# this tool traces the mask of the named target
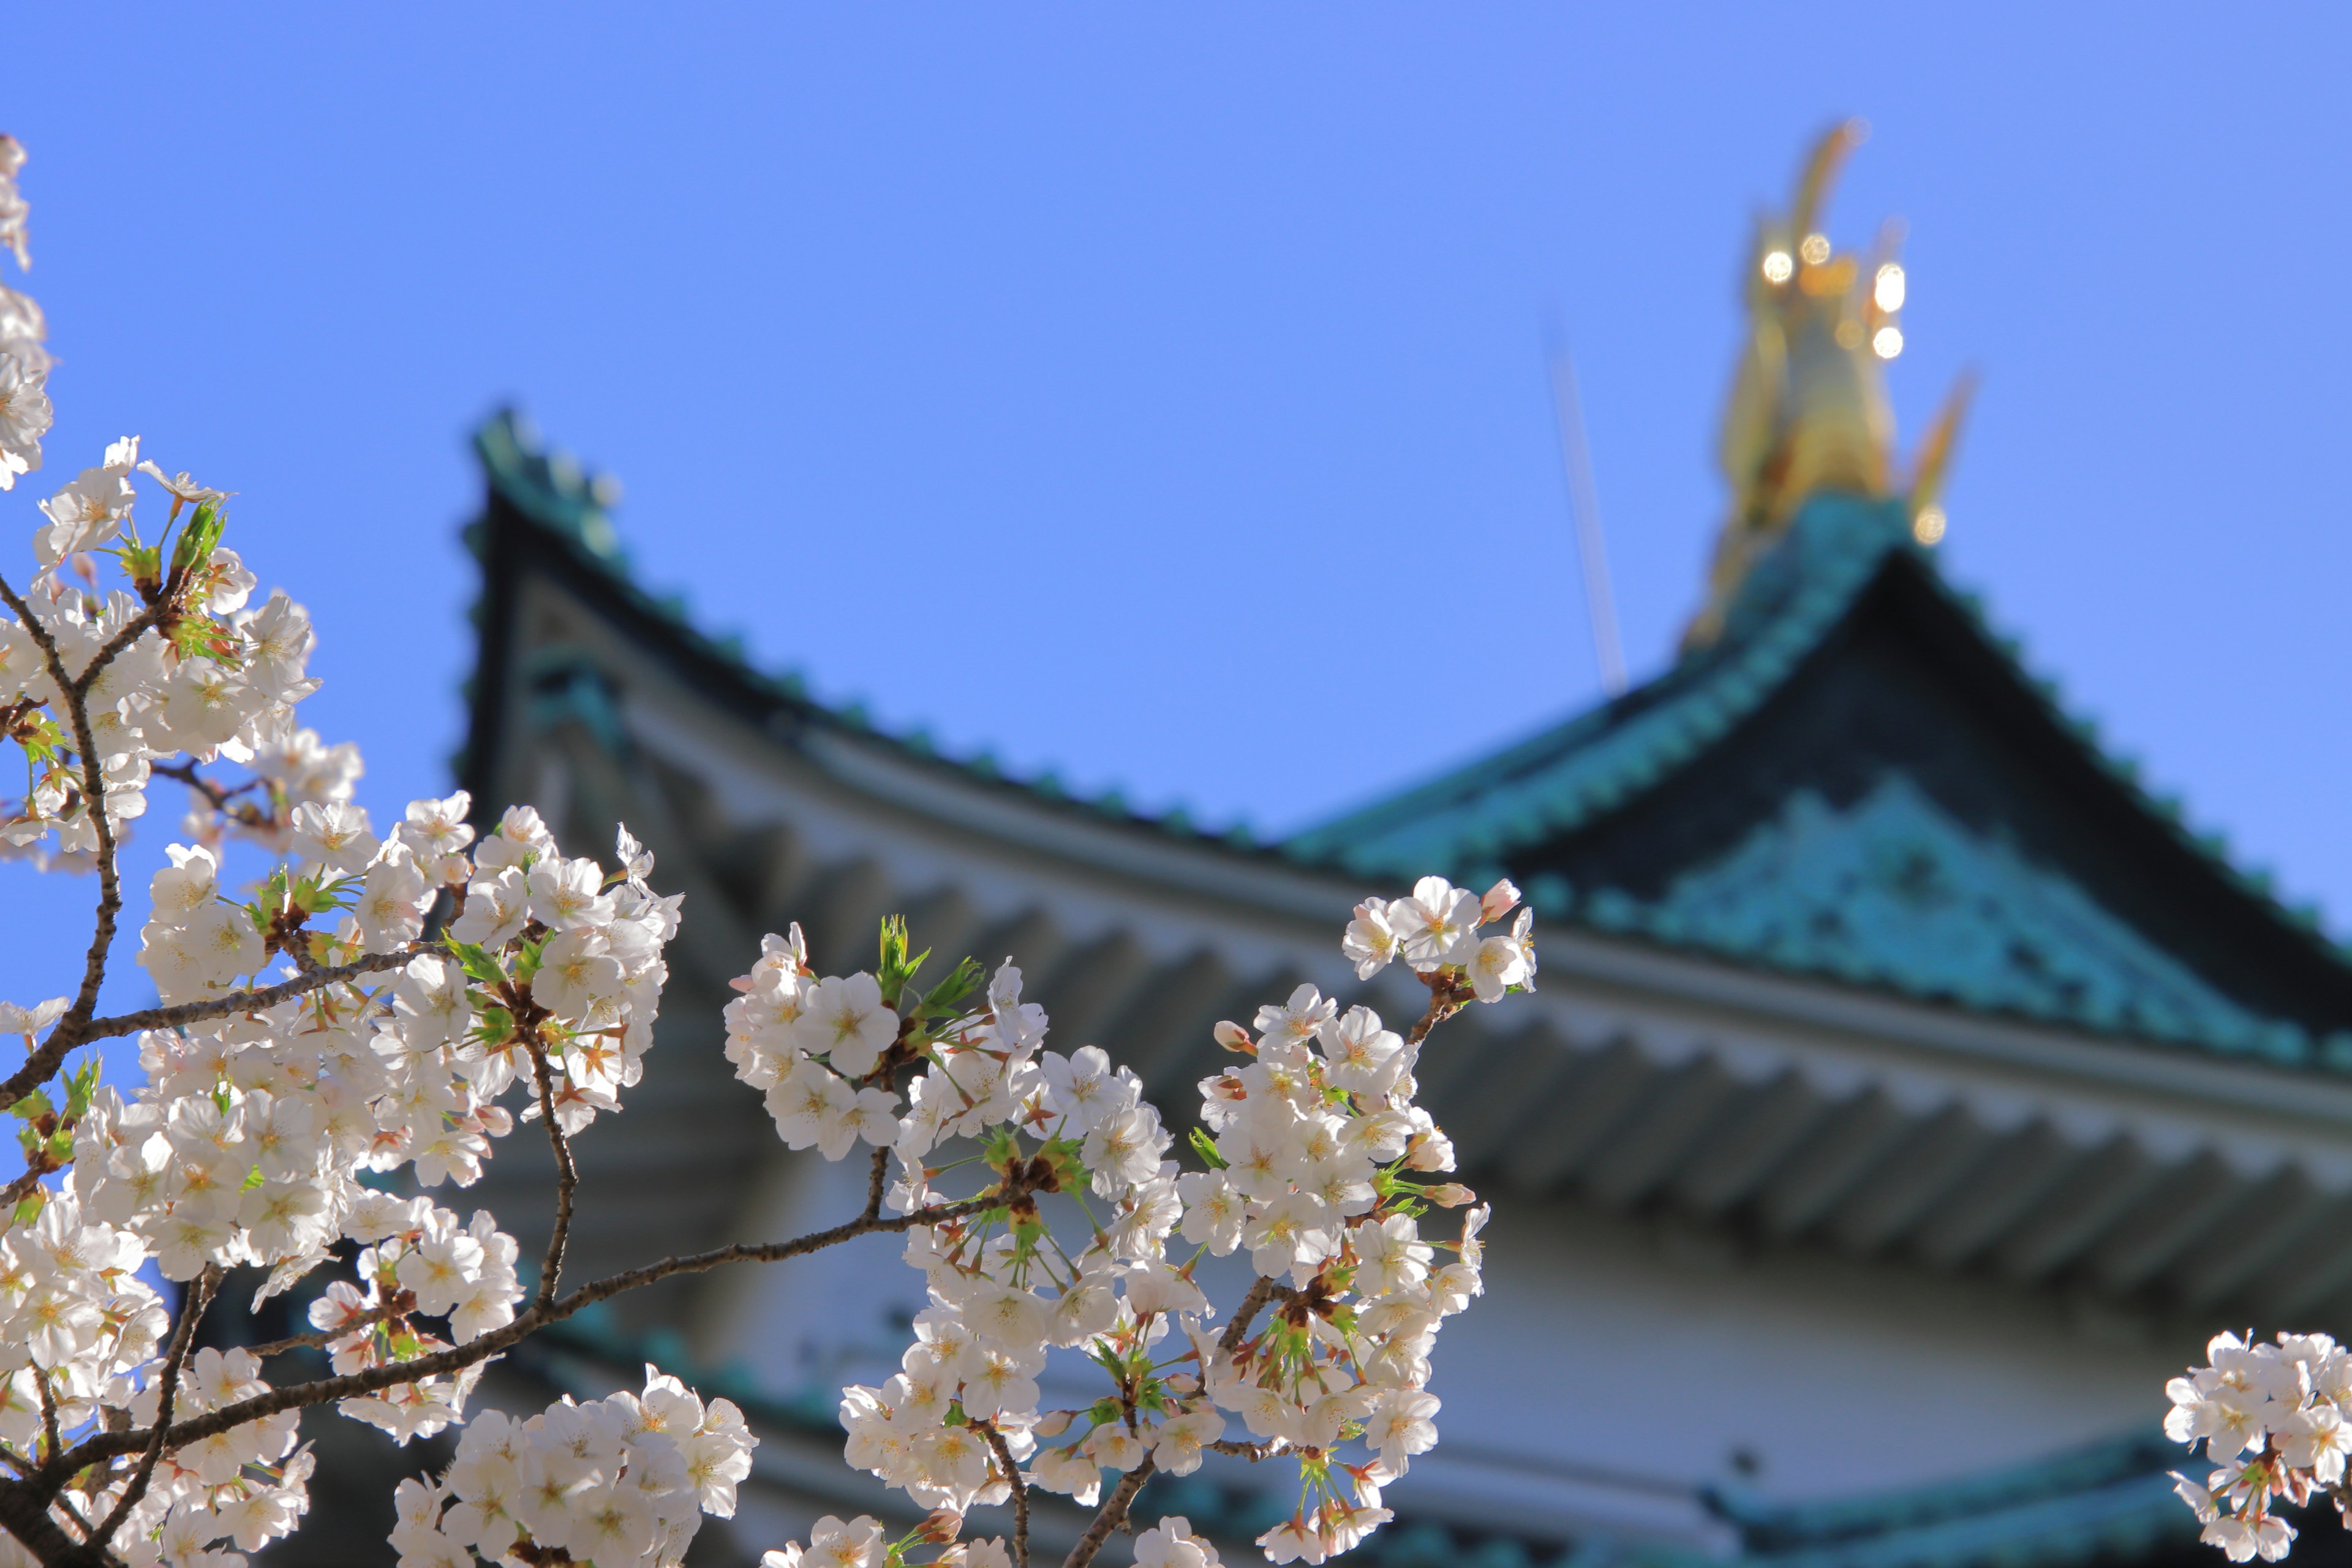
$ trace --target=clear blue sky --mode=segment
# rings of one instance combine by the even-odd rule
[[[29,144],[37,294],[60,356],[53,481],[132,430],[163,463],[237,490],[233,542],[315,611],[323,637],[310,722],[364,745],[375,812],[447,785],[474,583],[455,533],[478,498],[464,432],[502,399],[629,488],[619,523],[646,580],[830,695],[1085,784],[1279,830],[1555,720],[1597,697],[1539,353],[1555,318],[1575,342],[1629,647],[1638,673],[1660,668],[1695,598],[1722,498],[1708,454],[1738,331],[1733,280],[1751,210],[1782,199],[1801,147],[1833,114],[1874,123],[1832,215],[1844,242],[1905,216],[1913,298],[1894,386],[1907,440],[1964,363],[1986,375],[1952,488],[1946,565],[2147,775],[2343,929],[2352,917],[2344,601],[2352,321],[2343,278],[2351,26],[2341,8],[1412,5],[619,6],[41,6],[13,16],[5,127]],[[83,892],[10,871],[2,995],[59,991]],[[27,537],[39,486],[0,503]]]

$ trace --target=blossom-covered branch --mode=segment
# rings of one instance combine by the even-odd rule
[[[528,805],[478,834],[467,795],[415,802],[384,835],[354,798],[360,756],[299,725],[314,634],[301,607],[259,584],[225,540],[228,495],[155,466],[128,437],[43,502],[26,590],[1,582],[0,735],[24,753],[26,792],[0,805],[0,848],[37,868],[96,873],[91,942],[68,994],[0,1011],[26,1057],[0,1083],[26,1157],[0,1225],[0,1563],[226,1568],[299,1525],[313,1458],[295,1436],[300,1411],[328,1404],[401,1441],[462,1427],[449,1468],[396,1491],[403,1568],[462,1568],[484,1560],[671,1568],[708,1516],[731,1516],[754,1443],[738,1411],[649,1366],[642,1390],[517,1417],[467,1408],[491,1359],[595,1303],[677,1276],[898,1234],[927,1297],[894,1377],[842,1391],[848,1458],[929,1511],[912,1533],[887,1544],[876,1520],[827,1521],[768,1562],[866,1568],[1028,1568],[1031,1500],[1039,1488],[1096,1510],[1065,1567],[1087,1568],[1154,1474],[1191,1475],[1211,1452],[1297,1466],[1300,1504],[1259,1542],[1271,1560],[1323,1562],[1387,1521],[1380,1490],[1436,1441],[1430,1352],[1442,1324],[1481,1294],[1483,1205],[1452,1180],[1453,1146],[1417,1100],[1416,1067],[1440,1023],[1534,984],[1531,921],[1507,880],[1482,895],[1426,878],[1404,898],[1360,905],[1339,944],[1360,981],[1396,963],[1419,977],[1427,1004],[1404,1034],[1309,985],[1213,1034],[1235,1059],[1198,1085],[1200,1130],[1180,1142],[1134,1074],[1092,1045],[1057,1052],[1015,965],[934,967],[887,921],[872,971],[821,976],[798,928],[768,938],[727,1011],[728,1055],[789,1148],[870,1161],[862,1210],[808,1236],[670,1257],[564,1289],[569,1244],[599,1194],[583,1184],[573,1147],[642,1080],[682,908],[625,826],[606,864],[565,851]],[[486,1209],[461,1220],[439,1189],[471,1186],[520,1120],[543,1121],[556,1171],[549,1245],[528,1292],[516,1241]],[[99,1017],[124,901],[116,851],[158,775],[184,786],[189,811],[149,891],[135,956],[159,1005]],[[39,467],[49,366],[38,308],[0,285],[0,490]],[[260,1274],[254,1302],[300,1290],[312,1330],[246,1349],[191,1348],[205,1306],[236,1268]],[[1215,1550],[1174,1516],[1137,1535],[1142,1568],[1210,1568]],[[1203,1258],[1247,1251],[1252,1282],[1222,1322],[1196,1274]],[[1103,1380],[1084,1405],[1042,1410],[1039,1377],[1055,1356]],[[0,137],[0,244],[23,256],[18,149]],[[271,1386],[262,1359],[307,1347],[326,1352],[330,1374]],[[91,1041],[136,1035],[135,1081],[102,1083]],[[1011,1504],[1013,1541],[961,1539],[971,1508]],[[1438,1209],[1463,1211],[1444,1237],[1421,1229]],[[175,1314],[148,1279],[184,1282]],[[163,496],[134,520],[142,477]]]

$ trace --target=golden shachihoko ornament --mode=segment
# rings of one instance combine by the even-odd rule
[[[1899,226],[1886,225],[1869,259],[1835,249],[1819,225],[1831,184],[1845,158],[1867,133],[1862,121],[1847,121],[1824,132],[1805,161],[1789,212],[1759,216],[1743,278],[1748,324],[1720,436],[1719,459],[1732,496],[1710,570],[1706,600],[1684,636],[1686,650],[1712,644],[1750,565],[1782,535],[1804,499],[1826,491],[1906,500],[1919,542],[1933,545],[1944,530],[1937,495],[1971,384],[1964,376],[1935,419],[1906,474],[1898,476],[1894,420],[1883,369],[1903,348],[1900,317],[1907,281],[1895,254]]]

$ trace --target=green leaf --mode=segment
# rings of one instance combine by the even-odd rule
[[[47,1200],[47,1189],[37,1187],[34,1191],[17,1204],[14,1212],[14,1223],[19,1226],[29,1225],[37,1219]]]
[[[980,963],[967,957],[925,994],[918,1009],[918,1016],[941,1016],[954,1012],[968,994],[980,983],[984,971]]]
[[[908,985],[928,960],[929,951],[908,956],[909,937],[904,915],[893,915],[881,921],[877,980],[885,1005],[897,1008]]]
[[[100,1079],[101,1058],[94,1055],[68,1077],[68,1094],[67,1114],[69,1119],[78,1120],[87,1113]]]
[[[17,1100],[10,1107],[11,1113],[20,1119],[29,1121],[52,1111],[54,1108],[44,1089],[37,1089]]]
[[[485,985],[495,986],[504,984],[508,976],[496,959],[479,945],[445,937],[445,944],[457,959],[464,973],[471,979]]]
[[[1189,1140],[1194,1152],[1213,1169],[1222,1170],[1229,1168],[1229,1163],[1222,1154],[1212,1137],[1202,1129],[1195,1127],[1189,1132]]]
[[[549,935],[535,942],[526,942],[520,951],[515,968],[515,979],[526,984],[533,978],[541,966],[543,952],[549,942],[552,940],[552,932]]]
[[[208,561],[223,532],[226,524],[217,502],[208,500],[199,505],[179,538],[173,552],[173,565],[175,571],[186,569]]]

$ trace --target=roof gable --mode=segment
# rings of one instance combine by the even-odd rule
[[[2352,1065],[2352,970],[2307,918],[2283,910],[2139,788],[2018,664],[1910,540],[1901,504],[1817,497],[1745,584],[1720,642],[1635,692],[1510,749],[1295,838],[1287,852],[1371,877],[1441,868],[1465,879],[1512,873],[1545,914],[1738,961],[1895,990],[1969,1008],[2299,1064]]]

